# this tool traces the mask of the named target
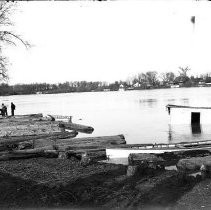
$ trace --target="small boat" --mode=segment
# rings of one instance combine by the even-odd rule
[[[113,148],[106,148],[106,155],[108,159],[119,158],[128,158],[128,156],[132,153],[140,153],[159,154],[167,152],[187,151],[204,150],[211,150],[211,140],[203,140],[205,141],[185,142],[166,144],[140,144],[118,145],[118,149],[117,147]]]

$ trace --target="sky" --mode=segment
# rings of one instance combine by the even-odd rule
[[[172,71],[177,74],[180,66],[183,67],[189,66],[192,70],[188,74],[199,75],[202,73],[211,72],[211,44],[210,40],[211,34],[211,27],[209,27],[211,21],[210,4],[206,2],[180,1],[175,1],[110,1],[106,2],[90,1],[63,1],[59,2],[45,1],[18,2],[16,11],[11,17],[14,23],[14,31],[31,43],[32,47],[27,50],[21,45],[14,47],[10,46],[5,49],[6,54],[10,60],[9,72],[10,80],[9,84],[43,82],[52,83],[56,83],[68,81],[103,81],[112,82],[122,80],[126,80],[136,74],[148,71],[157,71],[158,73]],[[190,22],[191,16],[196,16],[196,21],[195,26]]]

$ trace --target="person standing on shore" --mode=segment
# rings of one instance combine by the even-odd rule
[[[4,104],[3,102],[2,105],[2,116],[8,116],[7,112],[7,108]]]
[[[14,103],[12,101],[11,103],[11,115],[14,116],[14,112],[15,108],[16,108]]]

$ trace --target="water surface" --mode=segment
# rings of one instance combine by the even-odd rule
[[[70,93],[62,94],[55,94],[25,95],[0,97],[0,103],[4,103],[7,105],[10,113],[10,102],[14,102],[16,106],[15,114],[39,113],[48,114],[68,115],[73,116],[73,122],[93,126],[95,130],[94,130],[93,134],[81,134],[78,136],[94,136],[111,135],[124,134],[128,143],[165,143],[172,142],[211,139],[211,125],[202,125],[198,128],[193,128],[188,125],[169,125],[169,117],[165,107],[168,104],[186,105],[195,106],[211,106],[211,88],[207,87],[201,88],[182,88],[168,89],[146,90],[129,91],[107,92]]]

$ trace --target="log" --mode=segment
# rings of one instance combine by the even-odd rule
[[[148,168],[163,168],[164,162],[164,160],[160,157],[155,156],[157,155],[151,154],[147,154],[137,153],[135,154],[133,153],[129,155],[128,159],[129,165],[136,166],[134,165],[138,165],[142,167],[143,169]]]
[[[194,150],[195,149],[188,151],[189,150],[183,151],[168,152],[164,152],[163,154],[157,154],[157,156],[163,158],[165,161],[165,166],[174,165],[181,159],[189,158],[194,157],[201,157],[211,155],[211,154],[210,150],[205,149],[201,150],[196,150],[198,149]]]
[[[43,114],[41,113],[37,113],[39,114],[33,114],[19,115],[11,116],[9,117],[20,118],[38,118],[43,117]]]
[[[65,131],[66,132],[58,132],[62,135],[58,136],[55,136],[47,138],[41,138],[34,140],[34,148],[37,148],[51,145],[55,146],[57,141],[60,140],[70,141],[73,138],[78,135],[78,132],[76,131],[69,132]]]
[[[48,116],[52,119],[50,120],[55,121],[57,119],[66,119],[70,122],[72,122],[72,116],[68,116],[58,115],[49,115],[48,113]]]
[[[81,164],[85,165],[88,164],[101,160],[106,160],[106,152],[104,148],[104,150],[100,149],[98,149],[93,150],[76,150],[60,151],[59,154],[59,158],[62,159],[67,159],[72,157],[76,158],[76,159],[81,161]]]
[[[19,150],[15,150],[8,152],[11,154],[29,154],[40,153],[44,153],[46,151],[54,151],[54,152],[57,150],[54,150],[53,146],[46,146],[46,147],[31,149]]]
[[[111,147],[115,145],[127,144],[123,135],[116,135],[114,136],[108,136],[92,137],[76,138],[68,140],[69,139],[62,140],[64,139],[56,140],[55,142],[55,146],[59,149],[73,150],[77,148],[78,149],[82,149],[86,147],[93,148],[100,148],[104,149],[108,147]]]
[[[0,155],[9,154],[29,154],[42,152],[46,151],[50,151],[52,150],[56,151],[53,146],[48,146],[39,148],[31,149],[26,149],[22,150],[16,149],[8,151],[2,151],[1,150]]]
[[[21,150],[17,150],[5,153],[1,155],[0,156],[0,161],[10,160],[21,159],[31,158],[38,157],[58,157],[58,152],[55,150],[50,150],[52,149],[48,150],[44,149],[42,150],[30,150],[32,151],[28,150],[27,151]]]
[[[54,133],[46,134],[32,135],[14,136],[0,137],[0,145],[6,145],[15,144],[26,141],[37,140],[41,140],[45,139],[52,140],[71,138],[75,137],[78,133],[76,132],[56,132]]]
[[[0,157],[0,161],[12,160],[21,159],[31,158],[38,157],[38,155],[36,154],[6,154],[1,156]]]
[[[79,132],[91,134],[94,130],[94,128],[90,126],[81,125],[81,124],[70,123],[60,122],[59,125],[60,128],[64,128],[70,130],[75,130]]]
[[[177,168],[180,172],[189,173],[195,172],[200,170],[203,164],[206,168],[209,168],[211,165],[211,156],[207,156],[205,157],[195,157],[184,159],[179,160],[176,166],[177,166]]]
[[[49,146],[45,147],[32,149],[18,150],[4,151],[0,152],[0,158],[2,158],[2,160],[11,159],[14,157],[15,159],[16,157],[18,158],[30,157],[40,156],[45,157],[58,157],[58,153],[60,153],[54,149],[53,146]]]

